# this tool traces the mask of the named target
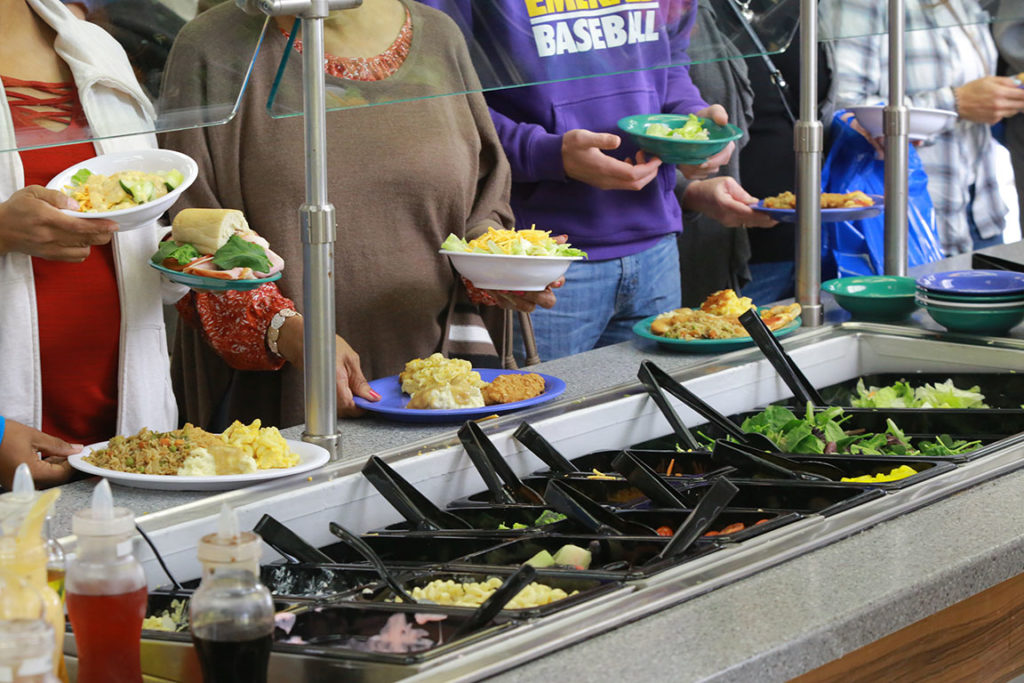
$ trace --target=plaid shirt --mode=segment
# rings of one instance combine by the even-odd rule
[[[953,87],[995,72],[997,53],[990,33],[988,15],[975,0],[948,0],[948,5],[927,0],[906,0],[905,61],[906,104],[916,107],[956,110]],[[928,190],[934,205],[939,236],[946,254],[963,253],[973,248],[966,212],[971,211],[981,237],[988,238],[1003,233],[1007,208],[1000,195],[990,126],[959,120],[942,133],[917,148],[928,176]],[[888,100],[888,68],[887,3],[877,0],[822,0],[822,38],[836,38],[835,52],[838,105],[843,106]],[[969,194],[974,186],[973,203]]]

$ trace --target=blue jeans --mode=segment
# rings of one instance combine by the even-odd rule
[[[567,272],[565,285],[555,291],[557,302],[551,310],[538,308],[531,314],[539,356],[543,362],[631,339],[633,325],[644,318],[679,307],[681,299],[678,248],[675,234],[669,234],[645,251],[625,257],[601,261],[579,261],[572,264]]]
[[[795,292],[795,261],[780,261],[777,262],[748,263],[752,279],[742,290],[742,296],[750,297],[755,305],[762,306],[793,297]]]

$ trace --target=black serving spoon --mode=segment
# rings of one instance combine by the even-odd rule
[[[781,450],[778,445],[768,437],[760,433],[744,431],[730,419],[709,405],[649,360],[643,360],[641,364],[641,373],[646,369],[657,384],[699,414],[739,441],[763,450],[768,450],[777,452]]]
[[[612,462],[613,469],[626,477],[627,481],[644,493],[657,507],[672,508],[686,507],[686,503],[678,493],[656,472],[648,465],[627,450],[616,455]]]
[[[253,529],[269,546],[285,557],[286,561],[290,563],[306,562],[315,563],[334,563],[333,559],[303,539],[273,517],[268,514],[264,514]]]
[[[377,456],[371,456],[362,469],[362,473],[385,499],[390,503],[418,530],[473,529],[472,525],[455,515],[440,509],[393,469]]]
[[[546,505],[544,499],[535,491],[521,481],[477,423],[473,421],[467,421],[458,431],[459,437],[467,453],[483,477],[496,501],[500,503]]]
[[[656,531],[647,525],[632,521],[626,520],[575,489],[564,480],[553,479],[548,482],[545,492],[548,505],[594,533],[609,535],[645,536],[657,535]]]
[[[663,560],[683,554],[708,528],[738,492],[738,487],[724,477],[716,479],[698,503],[675,532],[668,544],[652,559]]]
[[[523,564],[498,587],[449,637],[449,643],[457,640],[484,626],[489,622],[524,588],[536,578],[536,569],[532,565]]]
[[[741,443],[732,442],[724,439],[718,439],[713,449],[712,458],[734,466],[741,471],[758,470],[787,479],[799,479],[811,481],[837,481],[848,474],[833,464],[812,460],[796,461],[777,453],[766,452]]]
[[[654,375],[654,370],[661,371],[658,367],[645,361],[641,363],[638,376],[645,389],[661,411],[684,448],[691,450],[704,450],[693,435],[679,417],[664,392],[661,385]]]
[[[332,533],[363,556],[374,568],[378,574],[386,583],[394,594],[404,602],[410,604],[437,604],[432,601],[414,599],[406,592],[394,576],[388,569],[378,554],[360,537],[334,522],[329,522],[329,528]]]
[[[574,465],[529,424],[523,421],[513,433],[513,437],[528,448],[531,452],[544,462],[554,473],[563,474],[578,472],[578,468]]]
[[[809,402],[816,406],[823,406],[827,405],[815,387],[807,379],[798,366],[784,349],[781,344],[764,322],[756,310],[751,308],[739,316],[740,322],[797,398],[805,405]]]

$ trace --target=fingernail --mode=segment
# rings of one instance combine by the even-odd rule
[[[370,394],[374,399],[379,399],[382,397],[377,392],[371,389]]]

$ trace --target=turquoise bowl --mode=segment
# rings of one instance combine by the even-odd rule
[[[725,148],[729,142],[740,139],[744,133],[732,123],[722,126],[707,118],[700,118],[702,124],[709,134],[709,140],[693,140],[652,135],[645,134],[648,125],[655,123],[662,123],[673,129],[681,128],[688,119],[688,115],[669,114],[631,115],[618,120],[618,127],[631,138],[636,145],[650,154],[658,156],[664,163],[673,164],[699,165]]]
[[[1024,321],[1024,302],[1019,308],[996,309],[971,309],[947,308],[933,304],[926,304],[922,305],[935,322],[945,327],[950,331],[1001,336]]]
[[[832,294],[839,305],[851,313],[853,318],[867,321],[890,322],[901,320],[913,313],[919,307],[915,300],[916,284],[914,278],[898,276],[880,275],[876,276],[856,276],[828,280],[822,283],[822,290]]]

